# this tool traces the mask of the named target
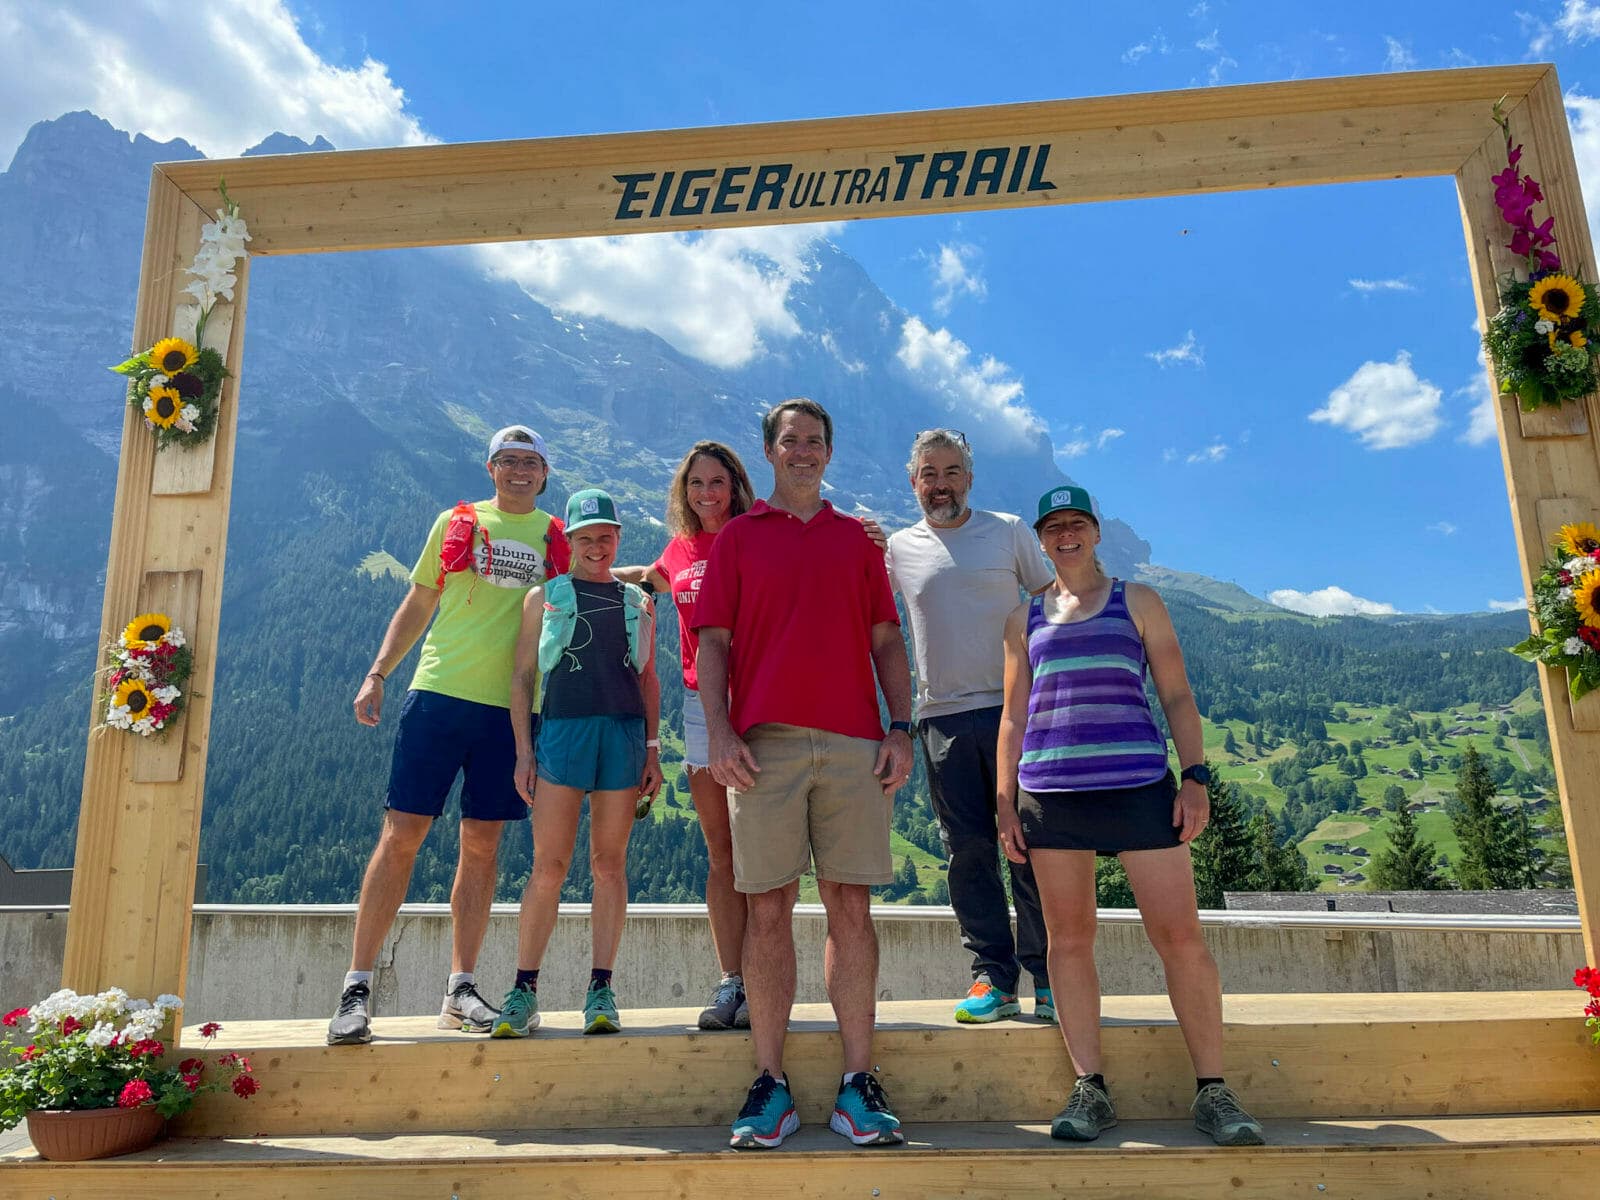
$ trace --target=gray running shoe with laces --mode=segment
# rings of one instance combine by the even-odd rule
[[[1109,1095],[1087,1078],[1080,1078],[1076,1082],[1066,1105],[1051,1122],[1051,1136],[1056,1139],[1087,1141],[1096,1139],[1101,1132],[1117,1125],[1117,1117]]]
[[[371,1013],[371,988],[366,982],[357,982],[346,987],[342,992],[337,1011],[329,1026],[326,1040],[328,1045],[366,1044],[372,1040],[370,1019]]]
[[[745,998],[741,980],[736,977],[724,977],[715,987],[707,1007],[700,1012],[698,1019],[698,1028],[702,1030],[726,1030],[736,1027],[738,1012],[744,1004]]]
[[[500,1012],[485,1001],[472,982],[463,982],[444,997],[437,1025],[438,1029],[455,1030],[479,1034],[490,1032]]]
[[[1223,1083],[1212,1083],[1200,1088],[1191,1107],[1197,1129],[1211,1137],[1218,1146],[1256,1146],[1264,1144],[1262,1127],[1244,1110],[1234,1092]]]

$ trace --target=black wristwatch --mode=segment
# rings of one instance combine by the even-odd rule
[[[907,721],[892,721],[888,724],[890,733],[897,731],[908,733],[908,736],[911,731],[911,723]]]
[[[1202,763],[1182,769],[1180,778],[1183,782],[1192,780],[1204,787],[1210,785],[1212,781],[1212,775],[1208,766]]]

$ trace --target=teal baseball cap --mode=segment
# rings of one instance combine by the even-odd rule
[[[606,491],[596,488],[589,488],[573,493],[567,502],[564,528],[567,533],[595,524],[607,524],[621,528],[621,523],[617,517],[614,501]]]
[[[1063,485],[1046,491],[1039,498],[1034,526],[1036,530],[1048,516],[1060,511],[1071,510],[1085,512],[1099,525],[1099,513],[1092,498],[1085,488],[1074,485]]]

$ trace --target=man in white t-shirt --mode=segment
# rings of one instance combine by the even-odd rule
[[[948,862],[948,887],[965,947],[973,956],[971,992],[956,1006],[955,1019],[965,1023],[985,1023],[1020,1013],[1018,986],[1024,969],[1033,977],[1037,1017],[1056,1019],[1046,968],[1046,935],[1031,866],[1008,863],[1017,915],[1015,940],[1001,875],[995,812],[997,744],[1003,697],[1003,626],[1022,593],[1040,592],[1055,576],[1030,528],[1013,515],[972,509],[966,503],[973,479],[971,451],[962,433],[939,428],[919,433],[913,444],[907,471],[925,519],[890,536],[887,553],[892,586],[904,599],[911,626],[917,679],[917,732]]]

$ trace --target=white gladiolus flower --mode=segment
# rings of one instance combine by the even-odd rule
[[[185,637],[180,628],[172,627],[164,636],[162,640],[175,647],[182,647],[187,644]]]
[[[176,686],[167,685],[153,689],[152,693],[155,699],[165,704],[170,704],[182,694]]]
[[[1578,656],[1582,654],[1586,645],[1579,637],[1569,637],[1563,644],[1563,653],[1569,656]]]

